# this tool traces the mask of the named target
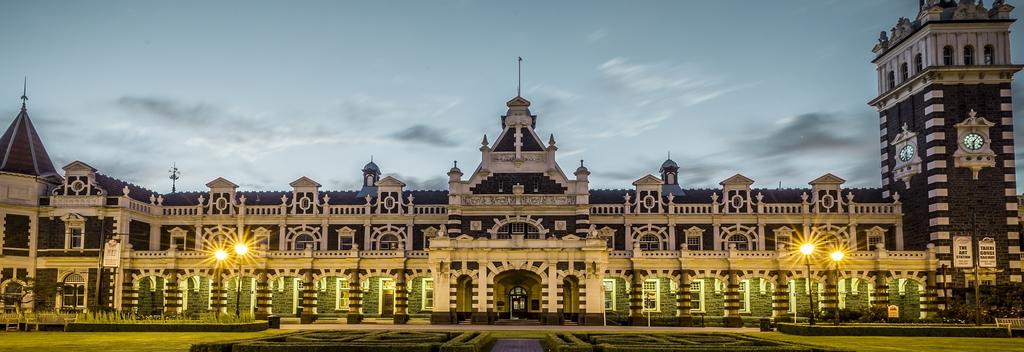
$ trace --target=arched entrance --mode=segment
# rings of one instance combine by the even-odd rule
[[[495,304],[495,309],[498,314],[498,319],[512,319],[516,320],[539,319],[541,312],[541,294],[542,282],[541,277],[532,272],[524,270],[511,270],[499,274],[494,277],[494,287],[492,294]]]

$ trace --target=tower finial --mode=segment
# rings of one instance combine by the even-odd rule
[[[176,166],[176,162],[172,163],[172,167],[169,171],[170,175],[169,177],[172,181],[172,190],[171,194],[176,192],[176,181],[181,178],[180,177],[180,172],[178,168]]]
[[[522,73],[521,65],[523,60],[521,56],[519,56],[518,59],[518,71],[517,92],[517,97],[521,96],[521,71]]]
[[[26,110],[26,103],[28,99],[27,94],[27,76],[25,76],[23,82],[23,94],[20,98],[22,101],[22,110]]]

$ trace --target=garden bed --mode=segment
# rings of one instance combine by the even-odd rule
[[[167,322],[158,322],[137,323],[120,323],[116,322],[110,323],[102,323],[96,322],[80,323],[76,322],[68,324],[65,331],[70,332],[254,332],[268,330],[268,321],[258,321],[246,323],[193,323],[169,321]]]
[[[367,351],[372,352],[485,352],[495,342],[490,332],[429,332],[407,331],[309,331],[258,339],[192,345],[191,352],[349,352]]]
[[[776,324],[778,331],[787,334],[807,336],[895,336],[918,337],[1010,337],[1007,329],[991,326],[940,325],[936,324],[922,325],[859,324],[842,325],[838,326],[822,325],[813,326],[784,323]]]

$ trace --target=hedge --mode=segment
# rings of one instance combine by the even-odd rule
[[[270,342],[264,342],[239,343],[233,347],[232,352],[362,352],[366,351],[393,352],[431,352],[436,351],[437,343],[400,343],[396,344],[382,343],[354,343],[335,344],[323,342],[317,343],[306,343],[290,342],[286,343]]]
[[[548,350],[556,352],[592,352],[593,348],[590,344],[575,335],[568,333],[550,333],[546,335],[544,342],[545,346]]]
[[[488,350],[495,340],[490,332],[467,332],[459,333],[437,332],[383,331],[308,331],[246,340],[192,345],[191,352],[338,352],[351,352],[368,351],[393,352],[483,352]]]
[[[175,323],[160,324],[152,323],[143,324],[123,323],[69,323],[65,329],[68,332],[254,332],[263,331],[268,329],[268,321],[256,321],[258,322],[233,324],[214,324],[192,323],[179,324]]]
[[[233,340],[208,342],[193,344],[190,347],[190,352],[231,352],[233,347],[237,344],[242,343],[249,342],[264,341],[268,342],[272,341],[277,342],[284,342],[289,336],[301,333],[299,331],[265,337],[261,337],[239,340]]]
[[[494,344],[495,339],[490,332],[477,332],[471,333],[467,332],[459,335],[447,342],[441,345],[440,350],[442,352],[483,352],[488,351],[490,347]]]
[[[820,325],[814,326],[780,323],[777,326],[778,331],[787,334],[807,336],[893,336],[916,337],[1010,337],[1009,332],[1004,328],[999,328],[992,326],[985,326],[931,325],[912,326],[902,325],[842,325],[838,326]]]

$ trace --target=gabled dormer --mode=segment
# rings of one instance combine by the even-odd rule
[[[79,161],[75,161],[63,167],[65,175],[63,184],[54,190],[53,195],[75,196],[105,195],[107,192],[97,185],[95,177],[97,170],[84,162]]]
[[[318,214],[322,212],[322,205],[319,195],[320,184],[307,177],[303,176],[289,184],[293,187],[293,191],[289,208],[290,213],[295,214]]]
[[[209,188],[209,199],[204,203],[207,214],[216,215],[229,215],[236,214],[236,209],[237,205],[235,195],[238,185],[233,183],[222,177],[218,177],[205,185]]]
[[[809,182],[812,188],[812,195],[811,202],[813,205],[814,212],[843,212],[846,207],[846,201],[842,198],[841,187],[847,181],[830,173],[828,173]]]
[[[723,197],[721,201],[723,205],[723,212],[728,213],[751,213],[755,208],[751,195],[751,185],[755,182],[751,179],[739,173],[720,182],[720,184],[723,188]]]
[[[401,214],[405,212],[406,205],[403,199],[403,191],[406,184],[391,176],[386,176],[378,182],[376,186],[378,191],[375,212],[381,214]]]
[[[663,184],[662,180],[655,176],[649,174],[631,183],[636,187],[636,196],[634,209],[636,214],[655,213],[661,213],[664,204],[662,197],[661,191]]]

